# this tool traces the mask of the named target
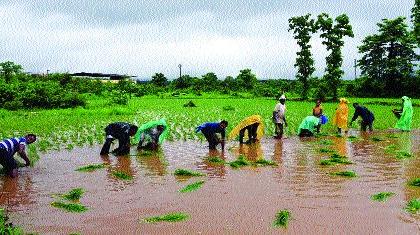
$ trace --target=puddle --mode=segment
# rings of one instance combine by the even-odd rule
[[[42,156],[34,168],[20,168],[20,176],[14,179],[0,176],[1,197],[0,204],[8,209],[11,221],[28,232],[36,232],[42,234],[67,234],[77,232],[83,234],[160,234],[165,233],[180,234],[203,233],[266,234],[284,232],[292,234],[313,233],[387,233],[412,234],[419,233],[420,215],[413,215],[404,211],[405,203],[413,198],[420,198],[420,188],[407,186],[408,180],[420,176],[420,130],[409,133],[394,133],[386,132],[373,135],[354,133],[358,138],[353,140],[343,137],[326,137],[302,139],[295,137],[282,140],[264,139],[260,143],[250,146],[229,142],[226,151],[208,151],[205,143],[192,141],[182,142],[165,142],[161,153],[141,155],[133,147],[129,157],[99,156],[100,146],[74,149],[70,151],[51,152]],[[68,213],[49,205],[54,201],[53,194],[67,192],[74,188],[82,188],[86,191],[79,202],[89,208],[85,213]],[[228,164],[215,164],[207,160],[209,156],[216,156],[228,162],[236,159],[240,155],[245,155],[251,162],[262,158],[276,162],[277,166],[231,168]],[[191,217],[184,222],[150,224],[142,223],[140,219],[176,212],[188,213]],[[320,148],[327,148],[347,157],[353,164],[348,165],[322,166],[319,160],[328,158],[331,154],[319,152]],[[194,177],[180,182],[172,173],[179,168],[205,172],[205,177]],[[287,209],[292,215],[287,228],[273,228],[276,212]],[[188,193],[179,193],[180,188],[201,180],[206,181],[199,190]],[[411,153],[414,157],[400,160],[388,152],[390,147]],[[374,202],[370,196],[380,192],[391,192],[396,193],[385,202]],[[83,166],[103,163],[108,167],[90,172],[79,172],[74,170]],[[358,177],[350,178],[329,175],[337,171],[355,171]],[[132,176],[132,180],[122,180],[114,177],[115,170]],[[371,137],[378,137],[382,141],[374,141]],[[390,134],[399,138],[389,138]]]

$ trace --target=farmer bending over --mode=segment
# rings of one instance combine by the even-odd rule
[[[151,121],[142,125],[138,130],[135,137],[136,141],[139,141],[137,150],[144,149],[153,150],[153,151],[158,149],[159,145],[161,145],[166,137],[168,133],[168,127],[166,123],[165,119],[161,119],[156,121]]]
[[[106,138],[105,142],[102,148],[100,153],[101,155],[105,155],[109,153],[110,147],[113,140],[118,139],[119,145],[117,149],[113,150],[113,152],[117,155],[123,155],[129,153],[130,147],[130,136],[134,136],[136,133],[138,129],[138,127],[134,125],[128,123],[122,122],[115,122],[117,123],[112,123],[110,124],[105,128]]]
[[[246,118],[239,123],[229,134],[229,139],[233,139],[237,136],[239,135],[239,141],[241,145],[245,142],[243,140],[245,135],[245,131],[246,133],[247,131],[248,139],[246,142],[246,144],[254,143],[262,138],[262,137],[264,133],[264,128],[261,116],[259,115],[253,115],[251,116]]]
[[[373,131],[373,128],[374,114],[365,107],[364,106],[360,106],[358,103],[354,103],[353,106],[355,109],[355,111],[352,119],[350,123],[350,127],[352,125],[353,121],[355,121],[360,115],[362,119],[361,125],[361,129],[362,131],[366,131],[367,127],[369,128],[369,131]]]
[[[398,119],[397,124],[396,122],[395,128],[399,129],[403,131],[410,131],[411,129],[412,120],[413,114],[413,110],[412,103],[410,98],[406,96],[403,96],[402,99],[403,102],[402,109],[399,110],[395,109],[391,110]]]
[[[306,116],[308,117],[304,118],[300,125],[298,129],[298,133],[299,137],[309,137],[314,136],[315,131],[317,131],[317,128],[320,124],[321,126],[321,120],[319,117],[311,116]]]
[[[25,150],[27,144],[30,144],[36,141],[36,135],[32,134],[29,134],[24,137],[6,139],[0,142],[0,163],[5,170],[6,174],[12,177],[16,177],[18,174],[18,170],[17,172],[18,165],[16,161],[13,157],[16,152],[18,152],[21,158],[25,160],[26,163],[25,166],[30,166],[30,161]]]
[[[222,150],[224,150],[225,142],[225,130],[228,125],[228,121],[223,120],[219,123],[205,123],[197,127],[195,131],[197,133],[201,131],[201,132],[209,143],[209,149],[212,150],[216,149],[216,147],[220,142],[221,144]],[[220,133],[221,135],[222,140],[218,137],[216,133]]]

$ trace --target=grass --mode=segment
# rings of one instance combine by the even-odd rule
[[[120,171],[114,171],[113,170],[112,175],[115,177],[122,180],[132,180],[133,178],[133,176],[127,174],[127,173]]]
[[[233,168],[239,168],[244,166],[248,166],[252,164],[247,160],[246,160],[245,156],[241,155],[234,161],[230,162],[229,161],[229,165]]]
[[[409,212],[414,214],[417,213],[420,209],[420,199],[416,198],[418,199],[413,199],[408,202],[405,208],[405,210]]]
[[[340,171],[338,172],[333,172],[329,174],[336,176],[352,177],[357,177],[357,174],[353,171]]]
[[[92,172],[96,170],[101,169],[106,167],[106,164],[102,163],[103,164],[92,164],[81,167],[77,169],[76,170],[76,171],[83,172]]]
[[[335,151],[336,150],[326,148],[323,148],[319,149],[319,152],[322,153],[334,153]]]
[[[415,186],[420,187],[420,178],[415,178],[413,179],[408,182],[408,185],[413,186]]]
[[[407,152],[403,151],[396,151],[396,155],[394,156],[398,159],[402,159],[411,158],[413,157],[413,155]]]
[[[79,188],[75,188],[73,189],[66,194],[64,194],[63,193],[62,198],[73,201],[76,201],[80,199],[85,191],[83,190],[85,189]]]
[[[87,207],[81,204],[77,203],[67,203],[59,201],[56,201],[51,203],[51,205],[54,207],[62,209],[68,212],[72,212],[79,213],[84,212],[88,210]]]
[[[179,176],[194,177],[204,176],[206,175],[200,172],[184,169],[176,169],[174,173],[175,176]]]
[[[189,215],[185,213],[171,213],[164,215],[160,216],[148,217],[142,220],[145,222],[148,223],[167,222],[178,222],[186,220],[189,218]]]
[[[290,218],[290,212],[286,210],[281,210],[276,214],[274,224],[275,227],[287,227],[288,221]]]
[[[222,159],[218,157],[209,157],[208,156],[207,161],[214,164],[225,164],[225,161]]]
[[[277,163],[273,162],[275,161],[271,161],[261,158],[263,159],[258,159],[256,162],[255,160],[255,164],[258,166],[277,166]]]
[[[372,137],[371,140],[375,142],[385,141],[384,140],[384,139],[379,137]]]
[[[371,199],[377,201],[383,202],[385,201],[392,196],[396,194],[392,192],[381,192],[376,194],[375,194],[371,196]]]
[[[184,189],[179,190],[179,192],[183,193],[192,192],[197,190],[201,188],[205,181],[199,181],[188,185],[183,188]]]
[[[320,161],[320,165],[328,165],[345,164],[352,164],[352,162],[350,161],[344,156],[334,153],[334,154],[330,156],[331,157],[327,159],[323,159]]]
[[[25,234],[21,228],[19,227],[14,226],[10,221],[9,223],[9,217],[5,214],[5,210],[2,208],[0,208],[0,234],[11,235],[16,235]]]
[[[335,143],[331,140],[322,140],[318,142],[320,143],[318,144],[323,145],[332,145]]]

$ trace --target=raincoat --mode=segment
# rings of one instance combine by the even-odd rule
[[[140,127],[135,135],[135,139],[137,142],[140,141],[141,134],[147,130],[151,128],[153,128],[159,125],[160,125],[164,126],[164,130],[160,136],[159,137],[159,144],[162,144],[165,139],[166,139],[169,132],[169,129],[165,119],[159,119],[161,120],[151,121],[146,123],[141,126]]]
[[[257,131],[257,139],[260,140],[264,134],[264,125],[262,121],[262,119],[260,115],[253,115],[249,117],[248,117],[243,120],[236,126],[233,129],[229,134],[228,138],[231,139],[232,139],[236,138],[239,134],[240,130],[246,127],[255,123],[259,123]]]
[[[301,131],[302,129],[306,129],[313,133],[315,132],[315,130],[316,126],[320,124],[320,118],[313,116],[306,116],[308,117],[304,118],[300,125],[298,129],[298,134],[302,132]]]
[[[344,129],[342,130],[347,130],[348,116],[349,111],[347,99],[343,98],[341,98],[340,101],[338,108],[336,110],[335,115],[333,120],[333,124],[339,128]]]
[[[403,96],[402,98],[404,102],[403,105],[403,110],[400,117],[395,126],[395,128],[405,131],[410,131],[411,129],[412,118],[413,114],[413,110],[412,103],[410,98],[406,96]]]

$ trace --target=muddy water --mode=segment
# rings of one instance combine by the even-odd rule
[[[347,138],[327,137],[301,140],[295,137],[282,140],[263,139],[260,144],[240,147],[237,143],[229,143],[225,152],[208,152],[204,143],[196,142],[168,142],[164,144],[162,154],[147,156],[140,155],[133,149],[130,157],[99,157],[100,146],[45,154],[34,168],[21,169],[19,178],[12,179],[1,176],[0,184],[2,195],[0,199],[1,206],[8,208],[11,221],[28,231],[43,234],[67,234],[76,232],[86,234],[264,234],[278,233],[301,234],[349,233],[354,234],[379,233],[388,234],[420,234],[420,216],[407,213],[403,209],[408,200],[420,197],[420,189],[407,186],[406,181],[414,177],[420,177],[420,130],[411,133],[382,133],[371,135],[359,135],[360,140],[350,142]],[[87,191],[80,201],[90,209],[84,213],[68,213],[50,206],[54,199],[53,194],[66,192],[75,187],[83,187]],[[277,167],[248,167],[236,170],[227,165],[212,165],[206,159],[209,155],[221,157],[229,161],[235,159],[240,153],[252,160],[263,158],[277,162]],[[186,222],[150,224],[142,223],[141,218],[164,214],[171,212],[185,212],[191,216]],[[321,166],[318,162],[329,154],[320,153],[320,148],[330,148],[346,156],[355,164],[335,166]],[[206,173],[205,177],[184,180],[175,178],[171,173],[178,168],[194,169]],[[276,211],[288,209],[292,217],[287,228],[274,228],[272,225]],[[411,152],[416,158],[398,160],[386,151],[388,145],[394,145],[397,149]],[[79,166],[96,163],[108,163],[110,167],[89,173],[75,172]],[[198,180],[205,180],[203,187],[197,191],[184,194],[178,193],[179,189]],[[371,195],[383,191],[395,192],[394,196],[384,203],[370,200]],[[345,178],[328,175],[337,170],[353,170],[358,174],[358,178]],[[116,170],[122,171],[135,177],[130,181],[115,179],[111,172]],[[372,141],[373,135],[385,140],[378,142]],[[399,138],[388,138],[391,134]]]

